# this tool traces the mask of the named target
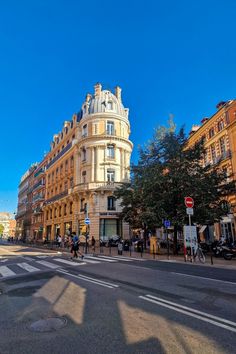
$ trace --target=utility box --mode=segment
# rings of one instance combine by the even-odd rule
[[[157,237],[155,236],[151,236],[150,239],[150,254],[157,254]]]

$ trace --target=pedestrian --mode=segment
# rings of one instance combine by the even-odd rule
[[[71,257],[71,259],[74,258],[78,258],[78,256],[77,252],[78,252],[83,260],[84,256],[79,250],[79,239],[75,232],[72,232],[72,249],[73,257]]]
[[[91,241],[92,250],[95,252],[95,247],[96,241],[94,237],[95,236],[92,236]]]
[[[57,244],[58,248],[61,247],[62,238],[61,237],[59,233],[57,236]]]

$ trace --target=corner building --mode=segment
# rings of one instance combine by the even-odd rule
[[[48,163],[46,169],[46,197],[44,205],[44,237],[53,240],[59,233],[63,235],[72,231],[85,235],[86,229],[84,221],[86,217],[90,219],[89,234],[97,239],[106,239],[112,236],[117,235],[127,238],[129,237],[129,228],[120,218],[120,203],[114,199],[113,193],[116,187],[122,182],[128,181],[130,177],[130,159],[133,145],[129,139],[130,131],[130,124],[128,118],[129,110],[122,105],[121,88],[116,87],[114,94],[108,90],[102,90],[102,86],[98,82],[95,86],[95,91],[93,95],[88,93],[79,113],[74,115],[72,121],[64,123],[63,131],[55,135],[48,156]]]
[[[190,136],[188,140],[188,145],[192,146],[201,139],[204,143],[204,146],[206,151],[203,162],[202,160],[203,165],[210,165],[214,168],[219,169],[225,173],[228,182],[232,181],[236,182],[236,100],[230,100],[226,102],[220,102],[217,106],[217,112],[208,118],[203,118],[201,122],[202,125],[193,126]],[[236,194],[230,194],[225,196],[225,200],[222,200],[222,207],[225,211],[225,215],[220,222],[215,224],[211,231],[212,236],[208,235],[207,239],[217,239],[222,235],[228,240],[232,239],[235,240],[236,236]],[[207,226],[205,225],[200,231],[200,232],[205,230]]]

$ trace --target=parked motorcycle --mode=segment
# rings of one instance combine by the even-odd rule
[[[219,257],[223,256],[224,246],[225,248],[226,242],[224,241],[217,241],[219,242],[214,242],[212,245],[212,250],[214,254],[215,257]]]
[[[225,260],[230,260],[235,257],[236,259],[236,246],[234,245],[227,245],[229,246],[224,246],[223,249],[223,256]]]

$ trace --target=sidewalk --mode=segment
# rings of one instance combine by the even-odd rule
[[[167,254],[156,254],[154,255],[149,253],[147,249],[144,253],[137,252],[132,250],[133,251],[122,251],[121,257],[133,258],[156,261],[160,261],[170,263],[179,263],[188,264],[193,266],[198,265],[205,267],[215,267],[227,269],[236,269],[236,258],[229,261],[225,260],[222,258],[211,257],[211,254],[206,254],[206,262],[203,264],[198,260],[192,264],[189,259],[186,263],[183,255],[175,256],[171,254],[169,256],[169,260]],[[92,250],[91,246],[88,246],[87,253],[89,254],[109,256],[119,256],[117,247],[95,247],[95,251]],[[55,253],[60,252],[63,254],[68,255],[70,254],[70,248],[59,248],[55,245],[49,245],[29,244],[23,243],[25,244],[13,244],[18,245],[30,247],[34,247],[39,248],[45,251],[54,251]],[[85,252],[85,247],[80,245],[80,251]]]

